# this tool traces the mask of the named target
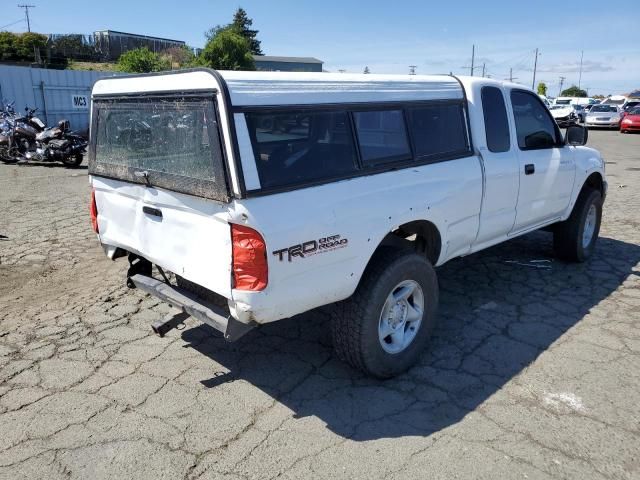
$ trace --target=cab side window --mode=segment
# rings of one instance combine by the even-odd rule
[[[553,119],[539,98],[533,94],[529,92],[514,89],[511,93],[511,99],[519,148],[522,150],[527,150],[553,148],[560,145],[559,136],[559,132]]]
[[[485,127],[486,140],[489,151],[496,153],[506,152],[510,150],[510,134],[506,108],[504,98],[502,92],[499,88],[487,86],[482,88],[481,95]]]

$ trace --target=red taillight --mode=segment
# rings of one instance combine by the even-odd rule
[[[97,206],[95,198],[95,190],[91,190],[91,199],[89,208],[91,220],[92,228],[97,235],[99,233],[98,220],[98,213]]]
[[[234,288],[239,290],[258,291],[265,289],[268,282],[268,271],[265,241],[261,235],[256,231],[248,227],[236,224],[231,224],[232,246],[232,264],[234,280]]]

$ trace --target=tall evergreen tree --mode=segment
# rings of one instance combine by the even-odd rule
[[[261,48],[261,42],[257,38],[258,30],[250,29],[254,21],[248,16],[246,11],[242,8],[238,8],[234,15],[233,20],[230,26],[235,32],[244,37],[249,41],[251,53],[255,55],[263,55]]]

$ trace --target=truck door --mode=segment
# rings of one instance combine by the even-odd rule
[[[529,91],[514,89],[510,92],[511,107],[516,133],[518,148],[520,186],[517,206],[516,219],[512,233],[516,233],[548,222],[560,217],[569,204],[575,175],[574,155],[571,147],[565,146],[560,131],[552,117],[538,96]]]
[[[493,239],[502,238],[512,230],[516,215],[516,207],[520,182],[519,175],[519,165],[516,151],[518,147],[511,140],[509,121],[505,99],[502,89],[494,86],[483,86],[480,90],[480,95],[484,121],[484,136],[476,141],[482,157],[485,177],[485,191],[481,214],[480,227],[475,245],[482,248],[482,244],[491,243]]]

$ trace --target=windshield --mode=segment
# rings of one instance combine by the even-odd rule
[[[640,115],[640,107],[636,107],[636,108],[631,109],[629,113],[631,115]]]
[[[620,105],[624,104],[625,100],[626,99],[613,99],[609,98],[603,101],[604,104]]]
[[[552,110],[565,109],[570,107],[570,105],[553,105],[549,107],[551,111]]]
[[[618,112],[616,106],[610,105],[596,105],[591,108],[590,112],[593,113],[600,112],[598,113],[608,112],[614,113]]]
[[[562,99],[564,100],[556,100],[555,103],[557,105],[569,105],[571,101],[570,99],[565,99],[567,100]]]
[[[164,97],[160,98],[129,98],[94,101],[92,136],[93,158],[90,162],[90,173],[156,186],[213,199],[226,200],[228,194],[224,174],[224,166],[220,149],[213,99],[182,97]]]

